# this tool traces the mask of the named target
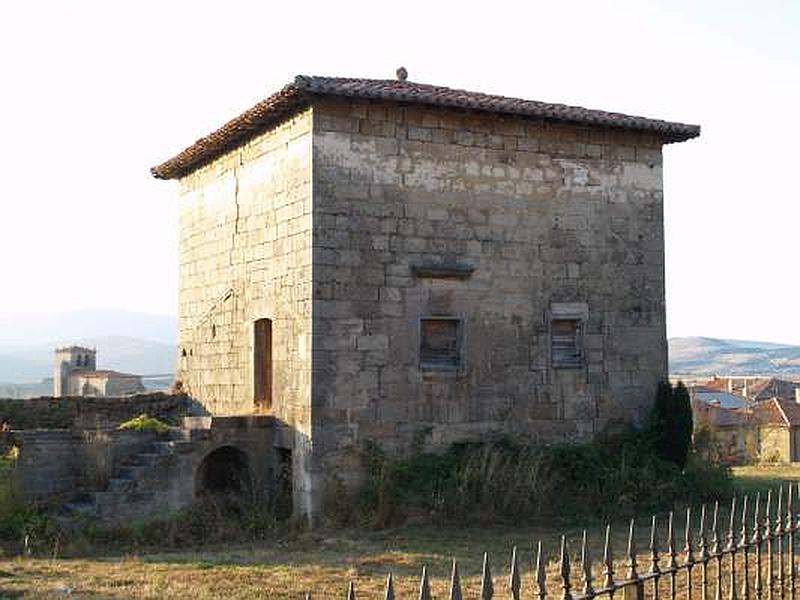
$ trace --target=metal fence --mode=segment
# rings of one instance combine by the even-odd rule
[[[567,536],[561,536],[556,573],[548,567],[548,558],[541,540],[536,546],[534,566],[531,573],[523,573],[515,546],[512,551],[508,579],[503,583],[492,577],[489,554],[484,554],[479,596],[480,600],[499,598],[545,600],[552,597],[561,600],[589,600],[599,597],[623,600],[709,600],[713,593],[713,600],[794,600],[796,589],[795,533],[800,531],[800,517],[794,513],[794,483],[768,492],[765,501],[759,492],[755,497],[732,498],[729,510],[721,510],[718,501],[707,512],[705,504],[696,514],[688,507],[682,534],[677,540],[672,511],[660,521],[654,514],[649,522],[649,546],[645,552],[638,552],[636,545],[636,522],[631,519],[627,534],[627,549],[621,561],[613,557],[611,525],[606,527],[602,559],[597,566],[590,555],[585,530],[579,542],[579,557],[573,557]],[[457,560],[453,560],[448,599],[462,600],[462,584]],[[423,565],[417,600],[432,600],[428,569]],[[393,574],[388,573],[383,600],[396,599]],[[360,596],[353,581],[348,584],[345,599],[355,600]],[[313,594],[305,594],[306,600],[312,600]]]

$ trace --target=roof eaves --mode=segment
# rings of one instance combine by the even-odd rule
[[[170,159],[150,169],[152,175],[159,179],[174,179],[182,177],[213,161],[220,156],[242,145],[254,137],[264,132],[293,114],[305,104],[305,96],[295,84],[289,84],[276,93],[255,105],[208,135],[198,140]]]
[[[174,179],[183,177],[245,143],[296,113],[301,108],[309,105],[313,97],[326,96],[371,99],[476,111],[480,112],[521,116],[549,121],[655,133],[666,143],[680,142],[700,136],[699,126],[572,106],[506,97],[411,82],[365,79],[307,76],[300,75],[278,92],[265,99],[210,134],[200,139],[170,159],[150,169],[153,176],[160,179]]]

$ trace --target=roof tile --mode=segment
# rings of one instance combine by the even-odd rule
[[[272,127],[302,107],[310,104],[315,96],[332,96],[391,101],[537,118],[561,122],[656,133],[667,143],[684,141],[700,135],[699,126],[566,105],[506,97],[406,81],[310,76],[297,76],[293,82],[163,163],[150,169],[156,178],[171,179],[183,177]]]

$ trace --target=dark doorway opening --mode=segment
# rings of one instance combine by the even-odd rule
[[[270,409],[272,405],[272,331],[272,321],[268,319],[257,319],[254,324],[254,401],[257,409],[266,410]]]
[[[247,455],[239,449],[232,446],[223,446],[213,451],[204,458],[198,469],[196,477],[196,495],[198,499],[213,499],[233,504],[240,504],[251,499],[252,485]]]
[[[280,519],[287,519],[291,517],[293,512],[293,484],[292,461],[292,450],[284,448],[275,448],[276,477],[275,512],[276,517]]]

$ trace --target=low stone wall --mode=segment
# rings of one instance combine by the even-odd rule
[[[144,413],[177,425],[181,418],[189,414],[191,402],[188,396],[154,393],[123,397],[65,397],[61,398],[45,397],[26,399],[0,399],[0,421],[7,421],[13,430],[39,429],[102,429],[113,428],[125,421]]]
[[[82,431],[70,430],[24,430],[12,432],[12,442],[20,451],[14,472],[25,500],[36,502],[66,500],[72,499],[79,490],[102,489],[114,472],[127,458],[145,450],[155,440],[156,434],[147,431],[89,430]]]

